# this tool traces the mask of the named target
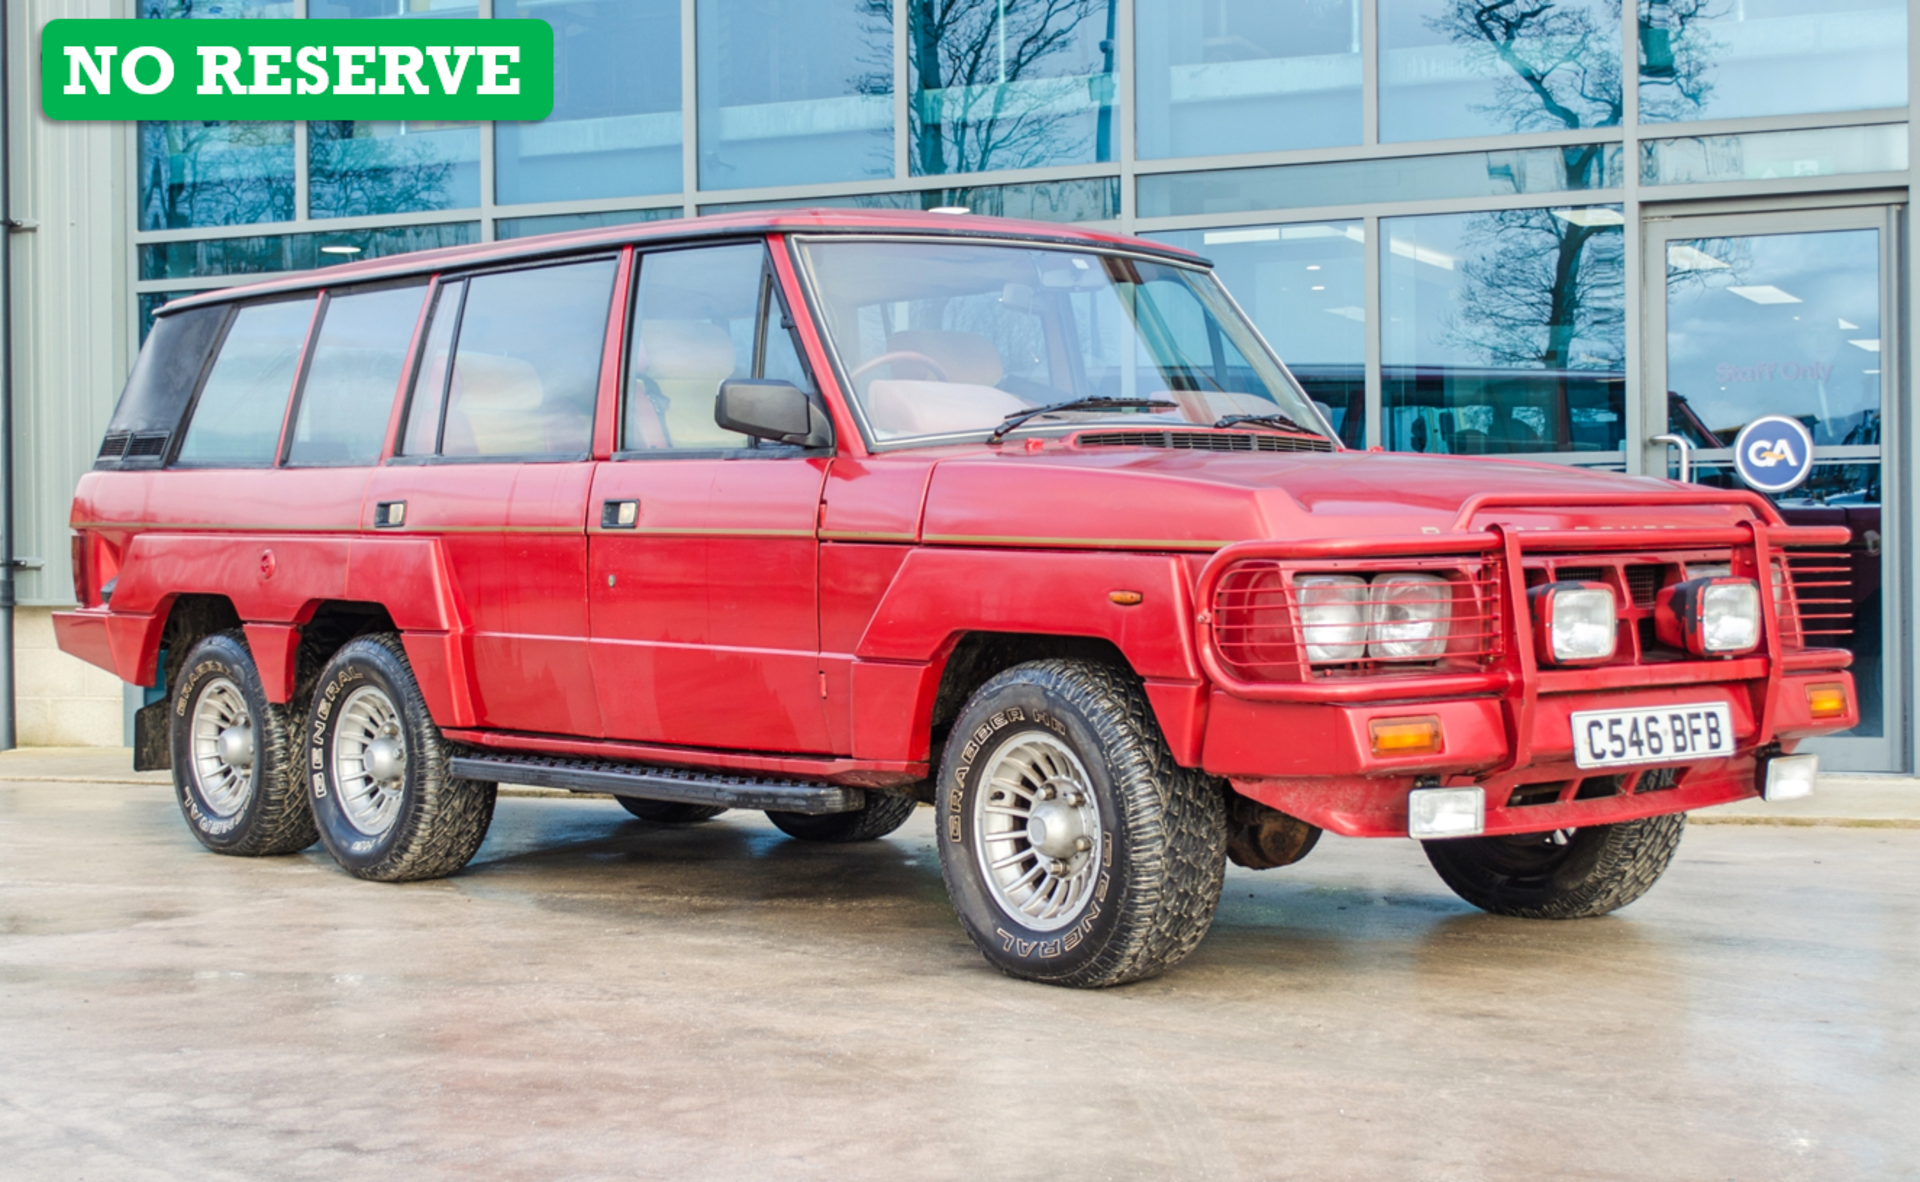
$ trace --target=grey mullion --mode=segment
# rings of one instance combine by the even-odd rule
[[[1641,219],[1638,36],[1638,3],[1631,0],[1622,4],[1621,27],[1623,54],[1621,67],[1623,154],[1623,321],[1625,334],[1623,360],[1622,448],[1628,474],[1641,474],[1645,468],[1649,436],[1666,431],[1664,412],[1660,415],[1657,432],[1649,421],[1650,409],[1645,403],[1647,389],[1645,334],[1651,328],[1647,321],[1644,228]]]
[[[1117,159],[1111,163],[1118,165],[1120,190],[1119,223],[1123,232],[1131,233],[1135,217],[1136,114],[1137,106],[1135,55],[1135,42],[1136,0],[1117,0],[1118,5],[1113,52],[1114,117],[1118,122]]]
[[[911,128],[909,106],[910,99],[908,49],[908,23],[910,16],[907,0],[892,0],[893,43],[892,47],[894,134],[893,170],[895,181],[905,181],[911,177]]]
[[[495,239],[494,218],[496,163],[495,140],[497,124],[491,121],[482,121],[477,128],[479,138],[480,234],[482,242],[491,242]],[[494,0],[478,0],[478,18],[490,21],[494,16]]]
[[[680,46],[681,50],[682,160],[682,212],[685,217],[696,217],[699,186],[697,39],[697,0],[680,0],[681,28]]]
[[[1381,228],[1381,218],[1376,214],[1363,218],[1364,249],[1363,254],[1364,284],[1364,402],[1365,408],[1364,441],[1368,447],[1384,446],[1383,343],[1382,310],[1384,306],[1380,252],[1385,245]]]
[[[1379,96],[1380,74],[1378,58],[1379,42],[1378,0],[1354,0],[1360,5],[1361,21],[1362,108],[1362,144],[1370,148],[1379,146]]]

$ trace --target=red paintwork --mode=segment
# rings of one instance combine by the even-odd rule
[[[1230,778],[1242,792],[1343,834],[1404,834],[1406,793],[1419,777],[1487,786],[1489,833],[1624,820],[1753,794],[1754,749],[1852,725],[1807,716],[1805,685],[1846,679],[1844,652],[1788,649],[1770,603],[1762,651],[1737,661],[1540,670],[1524,610],[1526,567],[1556,555],[1607,552],[1649,557],[1687,547],[1733,547],[1737,569],[1757,572],[1754,556],[1780,544],[1840,545],[1839,531],[1789,531],[1759,498],[1549,465],[1354,452],[1270,455],[1076,447],[1067,439],[870,453],[839,389],[782,234],[812,230],[972,233],[1165,251],[1165,247],[1069,228],[928,215],[814,211],[611,228],[356,264],[248,289],[267,293],[617,247],[624,293],[640,248],[701,237],[763,235],[839,440],[834,457],[746,460],[672,456],[612,459],[629,300],[611,306],[591,457],[552,463],[426,463],[392,459],[396,406],[382,463],[368,469],[94,472],[81,480],[71,520],[86,533],[94,586],[118,574],[110,611],[94,602],[55,617],[62,649],[148,685],[168,611],[179,594],[218,594],[232,601],[274,700],[292,697],[300,629],[327,600],[383,605],[396,623],[432,714],[454,740],[497,749],[577,754],[874,785],[906,783],[929,774],[935,697],[949,656],[970,631],[1069,636],[1109,641],[1137,671],[1176,760]],[[1235,560],[1479,555],[1497,571],[1505,644],[1478,669],[1268,683],[1235,679],[1213,651],[1212,590]],[[1567,714],[1579,709],[1700,700],[1727,701],[1742,743],[1738,757],[1692,767],[1675,788],[1645,794],[1507,807],[1512,788],[1574,779]],[[1412,714],[1440,716],[1446,741],[1439,755],[1374,757],[1367,722]],[[638,529],[602,528],[603,502],[639,501]],[[376,528],[376,503],[406,501],[404,526]]]

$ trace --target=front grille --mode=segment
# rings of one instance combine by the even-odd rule
[[[1365,563],[1293,562],[1253,559],[1236,564],[1221,580],[1212,596],[1213,634],[1218,654],[1237,676],[1250,680],[1287,681],[1360,676],[1403,670],[1477,670],[1487,668],[1500,653],[1498,568],[1491,561],[1383,560]],[[1448,583],[1434,589],[1441,598],[1438,621],[1448,625],[1443,653],[1407,657],[1383,656],[1368,646],[1378,636],[1367,624],[1361,642],[1349,646],[1353,659],[1328,662],[1308,661],[1308,643],[1324,644],[1327,634],[1303,622],[1295,579],[1298,575],[1327,573],[1366,576],[1383,571],[1416,571],[1443,576]],[[1436,601],[1411,601],[1424,606]]]
[[[1625,568],[1626,581],[1629,592],[1629,601],[1637,607],[1650,608],[1656,605],[1658,593],[1664,584],[1664,577],[1667,569],[1664,565],[1650,564],[1633,564]]]
[[[1075,441],[1082,447],[1140,447],[1195,451],[1265,453],[1331,452],[1335,448],[1331,441],[1320,437],[1280,435],[1267,433],[1163,430],[1159,431],[1114,431],[1080,434]]]

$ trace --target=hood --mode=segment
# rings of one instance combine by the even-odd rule
[[[1051,441],[1041,450],[982,449],[940,460],[928,483],[921,533],[926,543],[1064,545],[1211,551],[1242,540],[1418,535],[1452,532],[1466,502],[1480,493],[1524,497],[1530,504],[1484,508],[1462,527],[1479,528],[1498,523],[1520,528],[1648,528],[1653,517],[1660,526],[1721,526],[1754,516],[1746,505],[1553,508],[1581,494],[1614,494],[1635,498],[1688,487],[1666,480],[1505,459],[1361,452],[1243,455],[1136,448],[1084,449]]]

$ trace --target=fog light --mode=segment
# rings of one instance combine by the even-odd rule
[[[1398,756],[1441,753],[1443,746],[1442,724],[1437,716],[1422,716],[1379,719],[1370,720],[1369,727],[1373,754],[1377,756]]]
[[[1839,683],[1822,683],[1808,686],[1806,691],[1810,715],[1816,719],[1843,718],[1848,712],[1849,708],[1845,684]]]
[[[1617,615],[1612,589],[1598,583],[1559,581],[1531,589],[1528,596],[1533,606],[1539,659],[1552,664],[1586,664],[1608,660],[1614,655],[1617,638]]]
[[[1408,799],[1408,835],[1417,839],[1437,839],[1480,835],[1484,830],[1484,789],[1475,787],[1418,789],[1410,792]]]
[[[1818,772],[1818,756],[1811,754],[1776,756],[1766,762],[1762,798],[1770,802],[1802,798],[1813,794]]]

